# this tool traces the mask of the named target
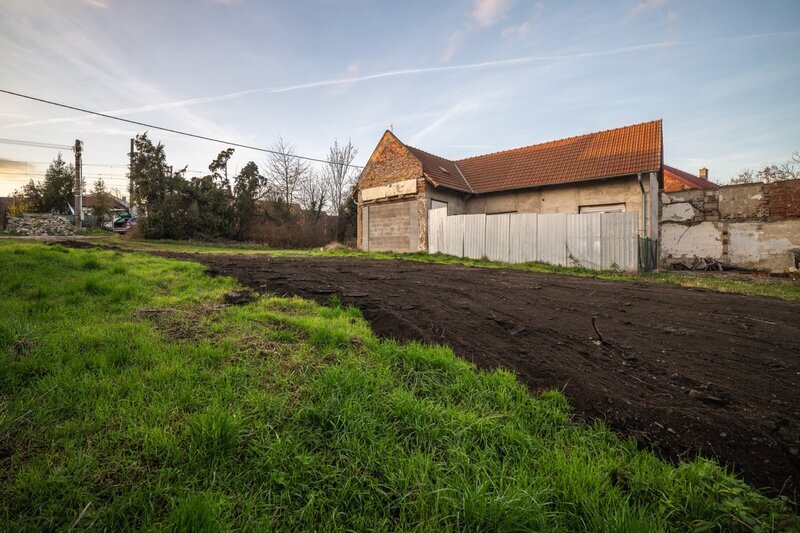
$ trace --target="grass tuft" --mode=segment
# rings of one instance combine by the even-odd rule
[[[190,445],[189,452],[202,460],[213,461],[228,458],[237,446],[241,429],[241,422],[228,412],[219,410],[212,410],[193,415],[189,422],[189,435]]]

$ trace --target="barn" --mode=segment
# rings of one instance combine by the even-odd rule
[[[467,214],[550,213],[586,213],[634,211],[639,213],[639,236],[657,239],[658,223],[659,189],[663,188],[663,154],[662,121],[657,120],[454,161],[405,144],[389,130],[384,133],[361,174],[357,183],[358,221],[358,245],[363,250],[407,252],[428,250],[428,213],[433,209],[446,209],[449,215]]]

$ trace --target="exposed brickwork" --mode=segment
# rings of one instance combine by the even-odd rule
[[[800,180],[791,180],[763,185],[764,201],[764,206],[769,210],[765,217],[770,221],[779,221],[800,218]]]
[[[418,247],[417,251],[427,251],[428,242],[427,237],[427,215],[428,211],[427,188],[427,184],[424,178],[420,177],[418,181],[418,197],[419,231]]]
[[[423,175],[422,163],[390,132],[386,132],[373,153],[359,179],[358,188],[362,189],[385,185],[409,179],[417,179]]]
[[[707,180],[707,178],[697,176],[668,165],[663,165],[664,187],[665,192],[675,192],[685,190],[690,190],[697,189],[701,190],[712,189],[717,189],[719,186]]]
[[[693,188],[686,183],[681,181],[676,178],[665,173],[664,180],[664,191],[669,193],[670,192],[675,192],[689,189]]]

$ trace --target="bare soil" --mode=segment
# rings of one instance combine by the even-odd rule
[[[326,304],[334,294],[361,310],[379,337],[447,344],[461,357],[483,368],[503,367],[514,371],[533,393],[552,388],[563,390],[581,419],[602,421],[620,434],[632,436],[643,446],[671,460],[701,455],[715,458],[741,474],[751,484],[797,501],[800,467],[800,303],[764,297],[729,294],[651,283],[616,282],[581,277],[393,260],[369,260],[345,258],[279,258],[255,255],[161,254],[201,262],[212,272],[233,276],[248,287],[281,295],[296,295]]]

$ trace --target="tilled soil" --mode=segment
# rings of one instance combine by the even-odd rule
[[[755,486],[784,493],[796,502],[800,465],[800,303],[647,283],[618,282],[558,275],[394,260],[370,260],[343,258],[279,258],[257,255],[164,254],[160,255],[202,262],[213,272],[233,276],[246,286],[282,295],[295,295],[327,303],[333,294],[361,309],[379,337],[447,344],[461,357],[483,368],[503,367],[514,371],[533,393],[552,388],[562,389],[582,419],[603,421],[609,427],[672,460],[700,455],[714,457],[736,470]]]

